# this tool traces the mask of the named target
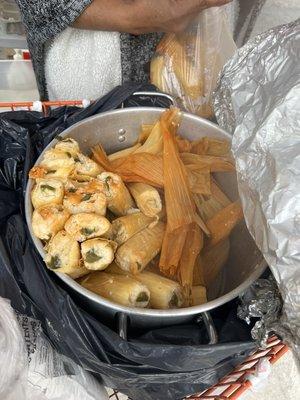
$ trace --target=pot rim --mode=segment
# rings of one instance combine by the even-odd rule
[[[242,283],[234,289],[218,298],[201,305],[184,308],[167,310],[145,309],[136,308],[123,306],[110,301],[86,289],[80,285],[70,277],[62,273],[53,271],[63,282],[77,293],[82,295],[95,303],[111,309],[116,313],[124,313],[128,315],[148,316],[160,318],[165,317],[170,317],[191,316],[212,310],[232,300],[241,294],[255,281],[259,278],[266,268],[267,264],[262,255],[261,261],[257,263],[251,275]],[[71,126],[59,134],[60,137],[65,137],[78,126],[82,125],[83,121],[88,122],[107,115],[126,114],[132,111],[154,111],[162,113],[165,109],[161,108],[147,107],[131,107],[118,110],[114,110],[101,113],[85,119]],[[45,253],[41,242],[33,233],[31,220],[32,208],[30,193],[31,195],[33,180],[28,178],[25,195],[25,216],[30,235],[33,242],[40,255],[44,259]],[[192,120],[201,121],[203,126],[210,126],[216,128],[230,140],[232,136],[214,123],[198,116],[183,112],[182,115],[187,117]],[[38,165],[45,151],[53,147],[58,141],[54,138],[44,149],[36,161],[34,165]]]

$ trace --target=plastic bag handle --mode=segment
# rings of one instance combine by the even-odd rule
[[[119,335],[122,339],[127,340],[127,335],[129,320],[129,316],[124,313],[121,312],[117,314],[117,318],[118,330]]]

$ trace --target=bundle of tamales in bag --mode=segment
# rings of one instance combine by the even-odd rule
[[[166,34],[161,41],[156,49],[156,53],[151,63],[151,82],[158,87],[161,91],[171,94],[179,104],[181,108],[189,112],[208,118],[213,116],[211,101],[212,94],[216,86],[218,75],[224,65],[227,61],[236,51],[236,47],[231,34],[226,14],[223,7],[215,7],[203,11],[184,32],[175,34]]]
[[[77,142],[69,137],[61,140],[51,149],[45,152],[42,162],[30,170],[29,176],[36,181],[31,194],[33,208],[32,226],[36,236],[44,242],[46,255],[45,262],[50,269],[67,274],[78,281],[83,287],[123,306],[165,309],[198,305],[206,302],[206,288],[211,286],[227,260],[230,248],[229,237],[233,227],[244,217],[239,202],[231,202],[214,180],[213,172],[234,172],[234,164],[230,154],[230,144],[223,140],[205,137],[193,142],[182,138],[177,133],[181,116],[178,109],[173,108],[164,112],[154,125],[143,125],[136,145],[108,156],[100,144],[93,148],[91,158],[81,153]]]

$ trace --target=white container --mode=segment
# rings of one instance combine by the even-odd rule
[[[29,60],[0,60],[0,102],[32,101],[39,100],[39,95],[38,91],[35,77],[31,61]]]

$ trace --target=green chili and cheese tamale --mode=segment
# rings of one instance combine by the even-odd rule
[[[140,212],[135,213],[131,214],[115,219],[112,223],[112,237],[119,245],[124,243],[128,240],[133,236],[147,227],[154,222],[154,218],[147,216]]]
[[[88,239],[99,237],[107,237],[111,229],[111,225],[109,221],[104,217],[96,214],[90,213],[78,213],[80,214],[73,215],[66,221],[65,226],[65,230],[77,240],[77,241],[82,242]]]
[[[165,230],[165,224],[158,222],[155,226],[146,228],[132,237],[118,248],[116,255],[116,261],[120,268],[131,273],[135,274],[142,271],[147,265],[161,250],[163,238]]]
[[[95,177],[101,173],[102,171],[103,173],[103,168],[99,166],[96,162],[81,153],[78,153],[76,157],[74,158],[75,162],[75,174],[81,175],[85,175]]]
[[[32,226],[34,234],[41,240],[48,240],[57,233],[61,230],[63,230],[65,222],[67,221],[70,215],[61,205],[48,205],[34,210],[32,217]]]
[[[134,203],[132,198],[127,188],[120,177],[114,173],[106,172],[102,172],[97,178],[103,183],[104,187],[104,192],[106,196],[108,204],[108,208],[117,216],[122,216],[127,214],[130,209],[134,208]]]
[[[147,184],[141,183],[132,183],[128,184],[129,190],[141,212],[150,217],[156,216],[158,214],[162,211],[162,203],[158,190],[153,187]]]
[[[55,149],[57,149],[65,152],[70,154],[73,157],[75,157],[80,151],[79,145],[74,139],[70,138],[64,138],[66,139],[59,140],[59,142],[55,145]]]
[[[63,183],[59,180],[55,179],[37,179],[36,184],[33,189],[31,193],[31,198],[34,208],[38,208],[44,206],[52,204],[62,204],[64,193],[64,187]]]
[[[82,266],[80,262],[80,248],[78,242],[70,235],[65,231],[60,231],[52,238],[46,247],[46,251],[45,262],[48,268],[57,272],[61,272],[72,276],[76,275]]]
[[[103,270],[107,268],[112,262],[114,258],[114,253],[116,249],[116,243],[106,239],[100,238],[96,238],[94,239],[90,239],[86,241],[81,244],[81,252],[84,264],[85,267],[90,270]]]
[[[131,277],[114,274],[109,274],[105,272],[95,272],[80,280],[80,284],[85,288],[109,300],[127,307],[135,307],[144,308],[148,306],[150,298],[150,293],[147,287]]]

